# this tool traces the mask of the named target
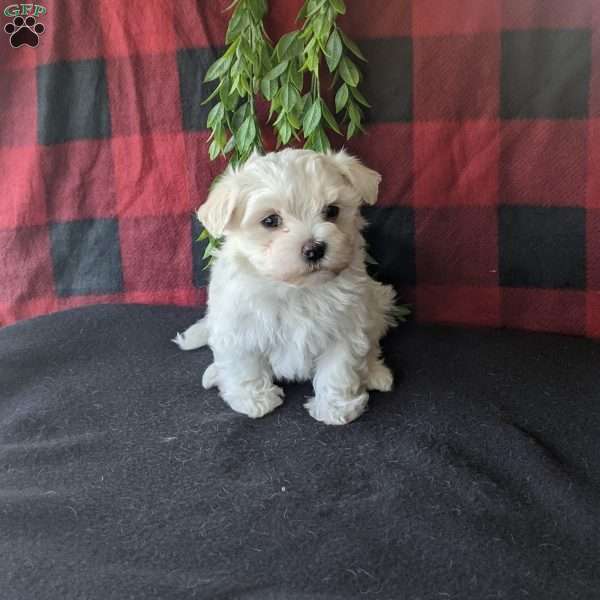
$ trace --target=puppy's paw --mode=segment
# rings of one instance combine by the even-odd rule
[[[370,365],[367,378],[367,389],[385,392],[391,391],[393,384],[393,375],[391,371],[382,361],[378,360],[374,364]]]
[[[242,394],[234,398],[228,398],[226,401],[234,411],[244,414],[251,418],[260,418],[271,412],[283,403],[283,390],[277,386],[272,386],[263,390],[250,392],[246,395]]]
[[[368,394],[364,393],[355,398],[343,399],[331,399],[312,397],[304,406],[312,417],[317,420],[329,425],[344,425],[356,419],[365,411],[368,400]]]
[[[216,365],[213,363],[208,366],[204,373],[202,377],[202,386],[207,390],[217,386],[218,385],[217,380],[218,373]]]

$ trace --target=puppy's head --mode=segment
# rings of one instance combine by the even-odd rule
[[[212,235],[218,237],[225,235],[227,240],[260,274],[270,279],[296,285],[309,285],[331,279],[349,266],[359,245],[357,241],[362,223],[359,208],[362,203],[375,204],[381,175],[364,166],[356,159],[343,151],[324,155],[307,150],[285,150],[264,156],[254,155],[237,170],[229,168],[214,185],[206,201],[198,211],[198,218]]]

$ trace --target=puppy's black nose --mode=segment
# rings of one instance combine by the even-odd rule
[[[325,242],[312,240],[305,243],[302,247],[302,254],[308,262],[316,262],[324,257],[327,248],[327,244]]]

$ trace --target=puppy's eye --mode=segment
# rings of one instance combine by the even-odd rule
[[[261,222],[262,225],[267,228],[276,228],[280,226],[282,221],[280,216],[276,214],[271,214],[263,219]]]
[[[334,220],[336,219],[338,215],[340,210],[338,206],[332,204],[326,207],[323,212],[324,216],[327,220]]]

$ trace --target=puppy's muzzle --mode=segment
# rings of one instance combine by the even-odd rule
[[[307,262],[311,263],[315,263],[320,260],[324,257],[327,249],[327,244],[322,241],[310,240],[303,245],[301,249],[302,255]]]

